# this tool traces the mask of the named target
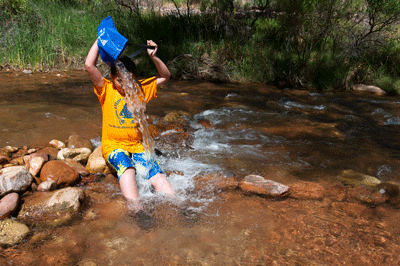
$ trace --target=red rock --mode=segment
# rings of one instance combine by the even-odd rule
[[[321,200],[325,197],[327,192],[326,188],[322,185],[318,183],[303,181],[299,181],[295,183],[290,185],[290,191],[291,189],[290,197],[292,198],[305,200],[309,199],[314,200]]]
[[[50,147],[46,147],[44,148],[39,150],[37,153],[43,153],[48,154],[49,158],[49,160],[55,160],[57,157],[57,155],[59,151],[57,148]]]
[[[18,193],[10,193],[3,197],[0,201],[0,220],[8,217],[17,209],[19,201],[19,197]]]
[[[239,186],[242,191],[246,193],[250,193],[270,197],[281,197],[286,196],[289,192],[289,187],[274,181],[265,179],[261,176],[255,175],[247,175],[243,180],[239,182]]]
[[[64,159],[63,162],[65,163],[76,170],[82,176],[86,176],[90,174],[88,170],[81,164],[75,160],[73,159]]]
[[[61,161],[55,160],[45,163],[41,170],[40,174],[40,178],[43,182],[49,179],[56,181],[58,186],[67,186],[71,185],[75,183],[79,180],[79,173],[73,168],[69,166],[65,163]]]
[[[93,147],[91,141],[85,138],[78,135],[71,135],[68,140],[67,145],[68,148],[72,149],[83,148],[87,148],[91,150],[93,149]]]

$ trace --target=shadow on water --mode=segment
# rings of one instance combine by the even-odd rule
[[[207,82],[172,81],[158,91],[158,97],[147,105],[147,114],[160,121],[170,111],[185,111],[193,139],[190,148],[177,144],[176,140],[163,135],[155,138],[155,146],[163,155],[159,157],[162,166],[179,195],[175,200],[151,193],[141,194],[145,207],[144,212],[136,217],[128,213],[116,179],[108,176],[83,186],[86,197],[85,208],[70,224],[56,228],[32,227],[31,236],[21,245],[0,249],[0,264],[5,265],[269,265],[396,265],[400,262],[399,202],[397,196],[383,202],[365,197],[365,188],[345,186],[335,178],[345,169],[376,177],[383,182],[398,185],[400,165],[400,99],[396,97],[381,97],[350,92],[316,92],[281,90],[258,84],[218,84]],[[101,132],[101,110],[85,72],[74,72],[25,76],[21,74],[1,72],[0,92],[4,95],[0,101],[0,145],[31,146],[42,145],[53,139],[66,140],[69,135],[76,134],[92,139],[98,138]],[[224,190],[213,185],[214,178],[228,175],[239,181],[248,174],[257,174],[269,179],[289,185],[293,193],[282,200],[246,194],[237,188]],[[208,177],[207,181],[199,185],[199,178]],[[208,121],[209,127],[201,126],[200,121]]]

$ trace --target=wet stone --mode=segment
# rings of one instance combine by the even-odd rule
[[[371,176],[356,172],[352,170],[345,170],[340,174],[342,175],[337,176],[337,179],[346,185],[355,186],[361,186],[361,185],[373,187],[377,186],[382,183],[381,182],[380,180],[372,176]]]
[[[290,185],[290,191],[291,189],[290,197],[292,198],[304,200],[321,200],[326,196],[327,192],[326,188],[322,185],[318,183],[312,182],[303,181],[299,181]]]
[[[16,192],[5,195],[0,201],[0,220],[9,217],[18,207],[19,200],[19,196]]]
[[[25,239],[29,232],[29,229],[26,225],[15,220],[9,219],[4,220],[0,221],[0,245],[8,245],[10,246],[15,245],[19,243],[24,239]]]
[[[50,161],[45,164],[42,168],[40,175],[40,180],[45,181],[49,179],[56,181],[58,186],[68,186],[76,183],[79,179],[79,173],[73,168],[69,166],[63,162],[54,160],[55,161]]]
[[[68,138],[67,147],[71,149],[82,148],[87,148],[90,150],[94,149],[93,148],[91,141],[85,138],[78,135],[72,135]]]
[[[245,193],[251,194],[255,194],[268,197],[282,197],[288,195],[289,191],[289,187],[274,181],[264,179],[264,177],[256,175],[247,175],[243,180],[239,182],[239,186],[241,190]]]
[[[86,163],[91,153],[91,150],[87,148],[78,148],[72,149],[68,148],[64,148],[59,151],[57,155],[57,158],[62,160],[63,159],[72,159],[78,162],[82,163]]]
[[[4,168],[0,170],[0,196],[6,194],[10,192],[24,192],[32,184],[33,180],[33,176],[26,170],[24,166],[9,166],[11,167]]]
[[[49,146],[60,150],[64,148],[66,148],[65,142],[64,144],[62,141],[56,140],[52,140],[49,142]]]

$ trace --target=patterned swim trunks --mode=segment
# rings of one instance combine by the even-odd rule
[[[137,175],[143,177],[141,178],[149,179],[155,175],[159,173],[163,173],[160,167],[158,162],[153,158],[148,158],[147,160],[145,153],[134,153],[132,154],[122,149],[116,149],[110,153],[107,159],[108,163],[109,163],[114,167],[117,172],[118,178],[119,179],[126,169],[131,168],[135,169]]]

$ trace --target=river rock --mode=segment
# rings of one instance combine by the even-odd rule
[[[0,150],[0,154],[1,153],[7,156],[11,157],[13,153],[17,152],[18,150],[18,148],[16,147],[10,146],[6,146]]]
[[[188,121],[189,113],[182,111],[172,111],[165,115],[163,119],[164,119],[164,121],[171,123],[178,123],[186,125],[188,124]]]
[[[95,174],[97,173],[102,174],[106,174],[111,172],[109,168],[106,163],[105,159],[103,158],[101,150],[101,146],[98,146],[89,157],[86,167],[91,174]]]
[[[360,84],[356,84],[354,85],[353,85],[352,89],[356,91],[361,91],[373,93],[379,95],[385,95],[386,93],[385,91],[378,87],[371,85]]]
[[[45,159],[41,157],[34,157],[34,158],[30,160],[29,165],[29,173],[31,173],[31,175],[35,177],[38,176],[39,173],[41,169],[45,162]]]
[[[72,159],[78,162],[86,164],[87,161],[91,153],[91,150],[87,148],[77,148],[73,149],[67,148],[63,148],[65,149],[61,149],[58,153],[57,158],[61,160],[64,159],[68,159],[66,158]]]
[[[281,197],[286,196],[289,192],[289,187],[280,183],[271,180],[267,180],[263,177],[258,175],[247,175],[243,180],[239,182],[239,186],[242,191],[246,193],[255,194],[263,196],[272,197]]]
[[[57,155],[59,151],[57,148],[51,147],[47,147],[43,148],[37,151],[37,153],[43,153],[48,154],[49,158],[49,160],[53,160],[57,158]]]
[[[76,183],[79,179],[79,173],[74,169],[63,162],[58,160],[54,160],[48,162],[44,164],[40,173],[40,178],[43,182],[49,179],[56,181],[58,186],[68,186]]]
[[[87,148],[91,150],[93,149],[93,147],[91,141],[78,135],[71,135],[68,140],[68,145],[67,147],[71,149],[83,148]]]
[[[64,148],[66,148],[66,146],[64,142],[57,140],[51,140],[49,143],[50,147],[56,148],[56,149],[60,150]]]
[[[45,181],[40,183],[37,188],[38,191],[43,192],[51,191],[56,189],[57,188],[57,184],[56,181],[49,179]]]
[[[290,192],[291,190],[290,197],[292,198],[304,200],[321,200],[325,197],[327,193],[327,189],[321,184],[313,182],[303,181],[299,181],[295,183],[290,185]]]
[[[40,222],[52,226],[58,226],[70,221],[74,216],[78,214],[84,200],[85,195],[82,189],[77,187],[69,187],[51,192],[35,193],[26,197],[17,218],[31,224]]]
[[[86,176],[90,174],[89,172],[83,165],[76,161],[72,159],[64,159],[63,162],[65,163],[76,170],[80,175],[81,176]]]
[[[5,164],[9,162],[10,161],[10,157],[6,155],[2,154],[0,154],[0,164]]]
[[[8,219],[0,221],[0,245],[6,245],[10,246],[15,245],[19,243],[23,240],[25,239],[29,232],[29,228],[24,224],[12,219]]]
[[[26,170],[24,166],[12,166],[6,168],[0,169],[0,196],[4,195],[10,192],[23,192],[27,190],[33,181],[33,176]]]
[[[17,209],[19,201],[19,197],[18,193],[13,192],[13,193],[8,194],[1,199],[0,202],[0,220],[1,220],[8,217]]]
[[[345,170],[340,174],[342,175],[337,176],[337,179],[344,183],[345,185],[354,186],[352,187],[364,185],[365,186],[375,187],[382,183],[381,182],[381,181],[375,177],[356,172],[352,170]]]

